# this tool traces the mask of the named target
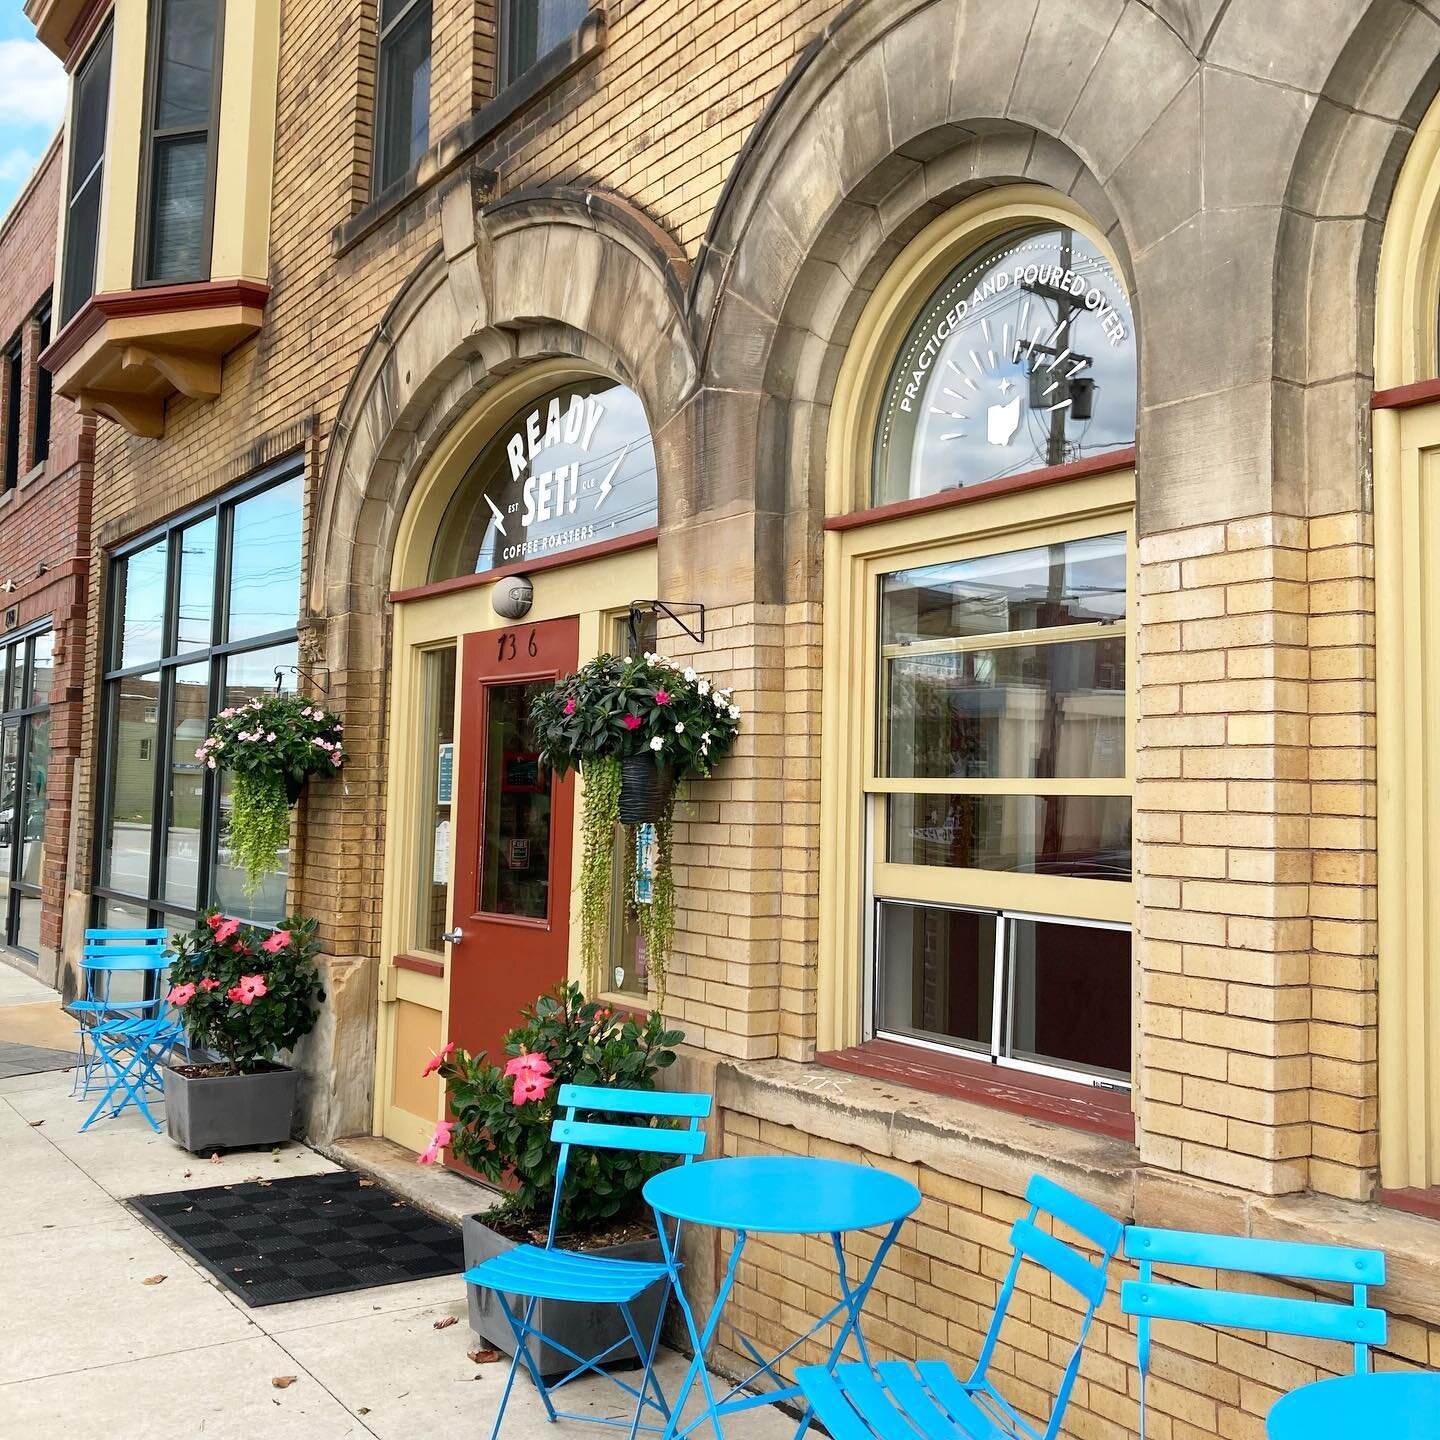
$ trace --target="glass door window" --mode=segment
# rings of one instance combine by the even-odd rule
[[[452,852],[455,775],[455,751],[456,647],[449,646],[427,653],[423,658],[424,686],[422,733],[427,738],[422,755],[420,830],[417,852],[416,903],[411,943],[423,953],[442,954],[449,913],[449,880]]]
[[[3,893],[4,944],[33,956],[39,954],[45,859],[45,832],[50,784],[50,727],[49,704],[53,666],[53,634],[48,628],[8,642],[0,652],[4,711],[0,718],[0,889]]]
[[[492,684],[486,690],[486,746],[480,876],[478,912],[532,920],[548,919],[553,790],[551,773],[541,760],[535,724],[530,715],[531,702],[549,683]]]

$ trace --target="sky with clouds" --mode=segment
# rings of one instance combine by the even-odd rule
[[[0,215],[7,213],[62,121],[66,92],[66,78],[58,59],[38,43],[22,9],[22,0],[0,0]]]

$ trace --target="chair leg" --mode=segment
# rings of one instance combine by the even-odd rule
[[[556,1419],[556,1412],[538,1367],[530,1353],[529,1339],[532,1334],[531,1321],[539,1298],[533,1297],[528,1299],[523,1319],[517,1319],[504,1292],[495,1292],[516,1341],[516,1346],[489,1440],[497,1440],[501,1424],[520,1364],[524,1363],[545,1407],[548,1420],[553,1424]]]
[[[629,1332],[631,1342],[644,1366],[630,1432],[630,1440],[636,1440],[644,1407],[647,1401],[647,1391],[653,1388],[657,1399],[648,1402],[656,1406],[668,1423],[670,1411],[654,1371],[654,1360],[664,1316],[663,1300],[648,1350],[641,1336],[628,1303],[618,1306]]]

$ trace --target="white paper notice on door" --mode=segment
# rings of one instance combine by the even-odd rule
[[[450,850],[450,823],[448,819],[442,819],[437,823],[434,838],[432,881],[438,885],[448,884],[448,874]]]

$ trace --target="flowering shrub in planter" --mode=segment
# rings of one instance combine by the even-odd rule
[[[650,1089],[658,1072],[674,1063],[683,1032],[666,1029],[658,1011],[642,1019],[619,1013],[585,998],[578,985],[565,982],[522,1011],[522,1023],[506,1034],[504,1064],[447,1044],[427,1065],[424,1074],[439,1073],[445,1085],[450,1119],[441,1123],[419,1162],[432,1164],[445,1149],[486,1179],[509,1190],[502,1211],[487,1217],[488,1223],[544,1227],[553,1198],[558,1149],[549,1139],[558,1086],[568,1083]],[[663,1157],[618,1150],[574,1151],[558,1224],[562,1232],[632,1217],[639,1208],[639,1192],[646,1179],[669,1162]]]
[[[655,866],[648,902],[634,899],[634,847],[626,847],[625,892],[645,941],[649,973],[656,977],[658,997],[663,1002],[665,966],[673,936],[675,902],[672,863],[674,784],[686,776],[707,776],[734,744],[742,714],[730,690],[656,652],[631,657],[599,656],[536,697],[532,707],[544,760],[559,775],[578,768],[583,774],[581,893],[582,950],[591,981],[599,977],[608,929],[614,830],[618,823],[643,817],[656,825]],[[643,810],[644,797],[628,806],[626,788],[646,779],[648,765],[657,771],[653,812]]]
[[[211,769],[225,769],[233,774],[229,836],[233,858],[243,868],[245,893],[253,898],[276,865],[276,855],[289,841],[289,808],[310,776],[336,773],[347,758],[343,746],[343,725],[336,713],[301,696],[277,694],[220,711],[196,754]]]

